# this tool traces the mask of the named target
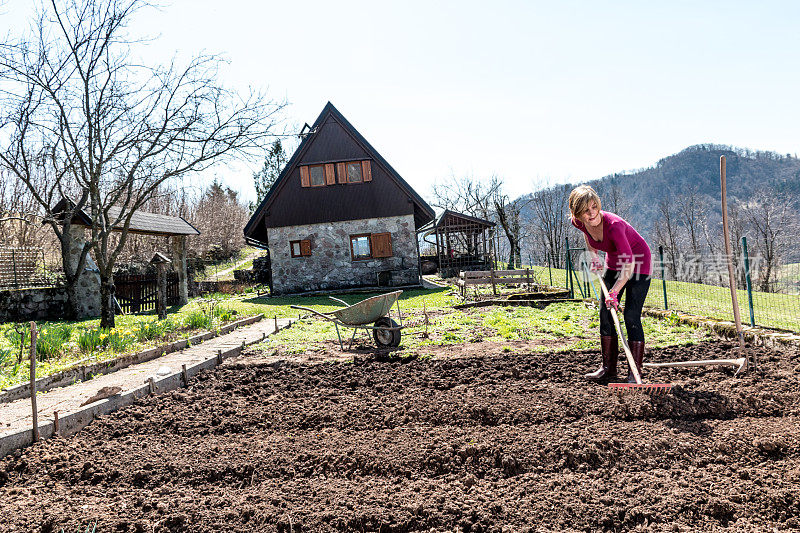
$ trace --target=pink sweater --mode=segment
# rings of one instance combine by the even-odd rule
[[[596,241],[589,233],[582,222],[573,218],[571,223],[586,235],[591,246],[606,253],[606,268],[617,271],[622,270],[623,265],[632,261],[635,263],[634,274],[651,275],[651,254],[649,246],[637,231],[625,220],[613,213],[601,211],[603,218],[603,237],[602,241]]]

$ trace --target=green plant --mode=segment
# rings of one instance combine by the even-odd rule
[[[73,328],[68,324],[58,325],[46,326],[41,329],[38,334],[36,346],[36,350],[39,357],[44,360],[60,356],[66,351],[66,345],[72,336]]]
[[[78,334],[77,341],[78,348],[84,353],[89,353],[94,351],[103,344],[103,338],[101,338],[103,331],[96,328],[90,329],[81,329]]]
[[[113,330],[108,331],[105,340],[105,345],[116,352],[124,351],[129,347],[136,342],[137,338],[131,330],[118,328],[111,329]]]
[[[213,324],[213,317],[202,310],[198,310],[188,314],[185,318],[185,325],[192,329],[210,329]]]

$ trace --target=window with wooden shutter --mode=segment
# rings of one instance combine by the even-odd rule
[[[310,186],[312,187],[325,186],[324,165],[313,165],[308,167],[309,176],[310,180]]]
[[[371,163],[369,160],[361,161],[362,168],[363,182],[369,182],[372,180],[371,173]]]
[[[370,259],[372,256],[371,245],[371,239],[369,234],[350,235],[351,256],[353,260],[359,260]]]
[[[347,183],[346,166],[344,162],[336,163],[336,171],[338,175],[338,183],[343,184]]]
[[[309,176],[308,166],[300,166],[301,187],[310,187],[310,183]]]
[[[347,183],[360,183],[363,181],[362,172],[362,165],[358,162],[347,162],[346,165],[347,179]]]
[[[377,258],[392,257],[392,252],[391,233],[376,233],[371,235],[372,253],[372,257]]]
[[[290,247],[291,257],[305,257],[311,255],[311,247],[310,240],[295,240],[290,242]]]
[[[333,185],[336,183],[335,170],[335,165],[332,163],[328,164],[325,164],[324,167],[325,185]]]

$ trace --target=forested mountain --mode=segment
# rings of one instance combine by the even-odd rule
[[[741,237],[747,236],[750,254],[765,258],[764,283],[771,282],[780,264],[800,261],[800,248],[794,245],[800,225],[795,214],[800,207],[800,159],[793,155],[706,144],[693,146],[657,162],[654,167],[633,172],[613,174],[600,179],[586,182],[594,187],[600,195],[604,210],[615,212],[633,224],[654,250],[661,244],[673,264],[683,258],[724,253],[721,226],[720,156],[726,155],[728,200],[734,257],[739,257]],[[565,236],[581,246],[583,239],[568,223],[567,197],[575,184],[566,184],[536,191],[517,200],[526,232],[523,256],[562,258]]]
[[[619,207],[622,215],[649,236],[651,241],[656,241],[655,229],[660,217],[659,202],[663,200],[679,203],[679,197],[694,191],[709,210],[708,216],[713,222],[721,218],[719,166],[720,156],[725,155],[727,167],[727,185],[729,200],[747,203],[756,193],[786,193],[800,199],[800,159],[790,154],[783,155],[772,152],[755,151],[727,146],[706,144],[693,146],[658,161],[654,167],[627,174],[615,174],[589,182],[601,195],[608,211]],[[613,205],[615,194],[619,198],[620,206]]]

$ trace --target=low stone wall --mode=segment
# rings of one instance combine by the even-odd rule
[[[362,287],[386,286],[391,287],[414,285],[419,283],[418,259],[413,214],[392,217],[334,222],[268,229],[269,253],[271,258],[273,281],[273,295]],[[351,255],[350,235],[380,233],[391,233],[392,257],[354,260]],[[311,244],[311,255],[304,257],[291,257],[290,242],[297,240],[309,240]]]
[[[0,291],[0,322],[17,322],[33,320],[53,320],[63,318],[67,313],[67,295],[65,289],[58,287],[50,287],[46,288],[38,288]]]

